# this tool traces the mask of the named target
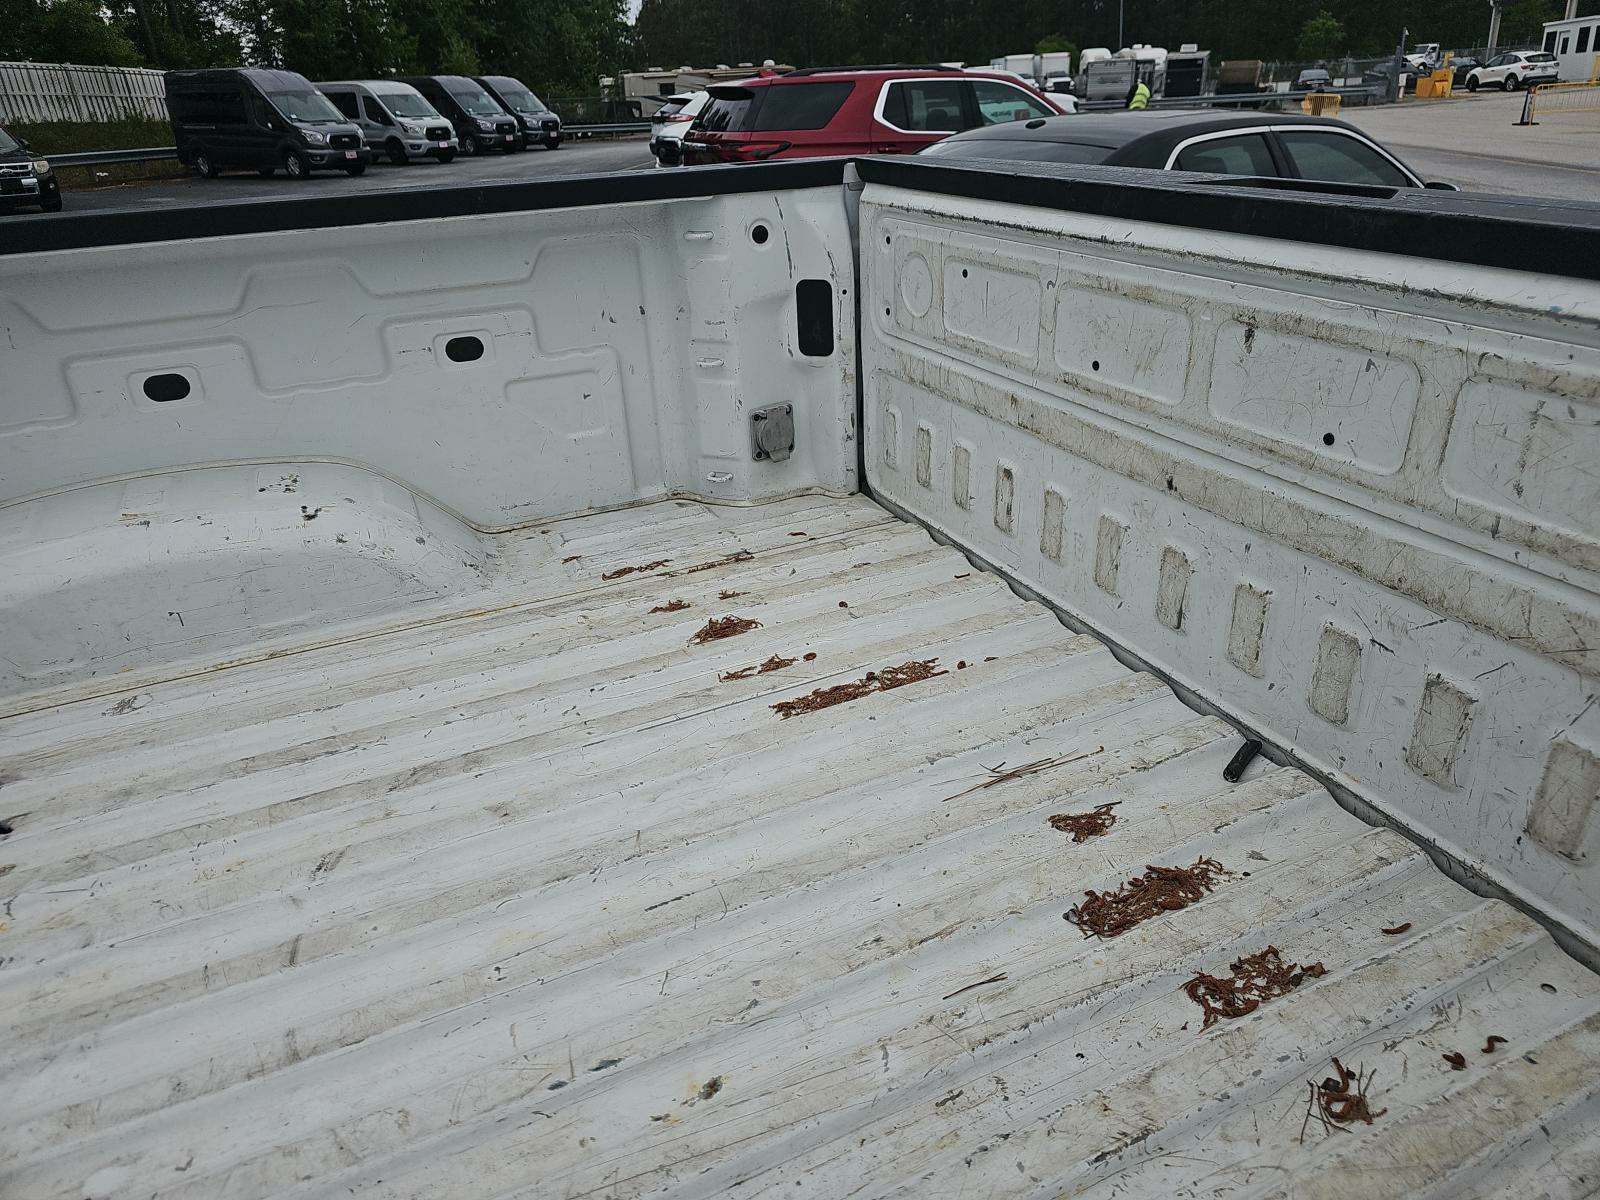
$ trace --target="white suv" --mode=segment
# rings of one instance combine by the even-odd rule
[[[1476,91],[1481,87],[1498,86],[1507,91],[1539,83],[1554,82],[1558,76],[1558,64],[1554,54],[1538,51],[1517,51],[1499,54],[1480,67],[1474,68],[1467,76],[1466,85],[1469,91]]]
[[[657,167],[682,165],[682,140],[710,98],[709,92],[702,90],[691,93],[682,93],[670,96],[651,118],[652,132],[649,146]]]

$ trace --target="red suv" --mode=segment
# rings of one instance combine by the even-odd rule
[[[944,67],[899,67],[810,68],[710,87],[710,98],[683,142],[683,158],[686,165],[871,153],[912,153],[953,133],[982,126],[1059,114],[1061,110],[1041,93],[1011,77]]]

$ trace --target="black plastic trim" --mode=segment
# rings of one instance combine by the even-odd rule
[[[1600,280],[1600,204],[1405,188],[1388,197],[1272,190],[1229,184],[1213,176],[1135,168],[965,160],[958,166],[936,159],[921,160],[880,157],[855,160],[863,181],[953,196],[1458,263]]]
[[[841,185],[846,159],[832,158],[667,171],[637,171],[529,182],[419,189],[405,188],[314,197],[215,202],[152,210],[114,210],[8,219],[0,243],[0,255],[173,241],[268,232],[346,227],[385,223],[805,188]]]
[[[118,210],[19,217],[7,220],[0,255],[410,221],[840,185],[851,162],[863,180],[931,192],[1064,211],[1585,279],[1600,279],[1600,204],[1399,188],[1392,197],[1270,190],[1189,173],[1081,165],[881,157],[808,159],[668,171],[628,172],[522,183],[362,192],[327,196],[210,203],[154,210]]]
[[[834,299],[832,282],[828,279],[810,278],[797,280],[795,286],[797,335],[797,344],[800,354],[809,357],[828,357],[834,353]]]

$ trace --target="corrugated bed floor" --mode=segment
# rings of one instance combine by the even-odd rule
[[[0,1196],[16,1197],[300,1197],[1061,1195],[1588,1195],[1600,1160],[1600,988],[1528,919],[1452,885],[1405,842],[1346,815],[1308,778],[1258,761],[1238,785],[1221,779],[1238,739],[947,549],[862,499],[806,499],[743,510],[674,503],[567,521],[506,544],[511,602],[1,720],[4,840]],[[1210,891],[1107,939],[1088,937],[1062,914],[1152,866],[1189,867],[1204,856],[1220,866]],[[1209,1027],[1184,985],[1273,945],[1299,986]],[[1373,1123],[1306,1117],[1334,1056],[1361,1072]],[[860,697],[784,719],[772,705],[851,680]],[[1077,841],[1048,818],[1099,811],[1104,831]],[[708,619],[730,615],[760,627],[695,645]],[[932,675],[884,690],[896,666],[928,660]]]

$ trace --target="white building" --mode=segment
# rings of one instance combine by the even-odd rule
[[[1600,14],[1547,22],[1544,26],[1543,50],[1556,56],[1559,66],[1559,78],[1562,82],[1591,80],[1600,76]]]

